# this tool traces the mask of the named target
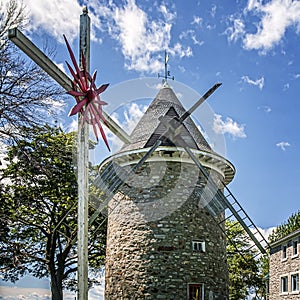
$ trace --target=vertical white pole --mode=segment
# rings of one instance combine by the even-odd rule
[[[78,274],[78,289],[77,300],[88,300],[88,150],[89,132],[87,122],[81,123],[81,117],[79,117],[78,124]],[[87,8],[83,8],[83,13],[80,17],[80,52],[83,51],[86,61],[87,70],[89,73],[90,59],[90,17],[89,19]],[[80,56],[80,67],[82,70],[81,54]]]

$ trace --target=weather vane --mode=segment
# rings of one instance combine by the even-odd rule
[[[169,56],[167,52],[167,50],[165,50],[165,75],[163,76],[159,74],[158,73],[158,78],[163,77],[164,77],[163,82],[167,82],[167,79],[171,79],[174,80],[174,76],[172,76],[170,75],[170,71],[168,69],[168,64]]]

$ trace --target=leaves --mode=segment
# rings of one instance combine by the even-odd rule
[[[23,139],[19,139],[8,149],[7,158],[7,167],[0,171],[1,178],[0,195],[2,210],[0,211],[1,233],[0,245],[2,250],[0,256],[0,274],[4,276],[4,280],[15,281],[27,273],[39,278],[50,276],[53,289],[62,289],[63,285],[76,270],[77,262],[76,244],[72,242],[77,235],[77,183],[74,171],[73,155],[75,134],[71,133],[65,134],[60,128],[45,126],[30,128],[22,128]],[[103,265],[105,250],[106,231],[104,226],[91,234],[89,244],[89,255],[92,267],[98,268]],[[90,213],[94,213],[91,208]]]
[[[229,272],[230,295],[229,300],[235,300],[246,299],[251,290],[256,295],[265,293],[265,284],[264,280],[265,272],[265,267],[263,267],[262,262],[263,258],[256,258],[257,253],[253,249],[250,249],[252,241],[251,240],[242,227],[237,221],[227,221],[226,224],[227,235],[230,241],[227,246],[227,256]]]
[[[23,126],[34,126],[44,122],[51,115],[55,115],[63,105],[62,96],[64,91],[51,80],[49,80],[49,76],[36,65],[25,59],[21,51],[17,49],[7,38],[7,30],[13,26],[24,27],[26,20],[25,8],[21,1],[10,0],[7,4],[5,9],[1,10],[0,15],[0,110],[0,139],[16,138],[19,132],[19,128]]]
[[[291,233],[300,228],[300,211],[297,211],[299,212],[293,214],[289,217],[287,221],[278,226],[277,227],[271,234],[269,237],[270,242],[274,242],[286,236]]]

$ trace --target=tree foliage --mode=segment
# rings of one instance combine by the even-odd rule
[[[299,212],[293,214],[289,217],[287,221],[276,227],[271,234],[269,238],[270,242],[274,242],[286,236],[291,233],[300,228],[300,211],[297,211]]]
[[[61,101],[63,90],[49,78],[50,77],[35,64],[27,59],[7,38],[7,30],[12,27],[17,26],[24,28],[27,22],[25,8],[20,1],[14,0],[9,1],[7,5],[3,5],[0,0],[1,5],[0,8],[0,139],[5,139],[16,136],[19,131],[18,129],[23,126],[35,126],[46,120],[50,113],[54,115],[58,107],[62,106],[63,102]]]
[[[41,127],[29,128],[23,128],[23,135],[27,138],[19,139],[16,144],[10,147],[7,154],[7,167],[0,171],[0,191],[1,209],[0,214],[1,236],[0,273],[5,280],[15,281],[25,275],[30,274],[38,278],[50,277],[52,295],[52,299],[61,300],[63,287],[70,288],[75,286],[74,272],[77,268],[77,252],[76,248],[77,224],[77,183],[74,171],[73,158],[74,133],[64,134],[60,128],[52,128],[46,125]],[[97,268],[103,265],[105,252],[106,232],[105,226],[102,226],[89,237],[89,258],[91,266]]]
[[[257,252],[251,248],[252,242],[238,221],[227,221],[226,224],[227,235],[229,241],[227,247],[227,256],[229,272],[230,300],[237,300],[246,299],[250,294],[255,295],[255,299],[263,299],[266,292],[266,286],[265,277],[268,272],[268,256],[257,259]]]

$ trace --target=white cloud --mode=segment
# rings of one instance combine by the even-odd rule
[[[63,63],[56,63],[57,67],[62,71],[67,74],[67,69],[66,71],[65,64]]]
[[[100,286],[95,286],[90,289],[88,293],[88,299],[91,300],[104,300],[104,286],[102,285]],[[76,299],[76,294],[75,292],[65,291],[64,290],[64,294],[63,299],[66,300],[72,300]]]
[[[258,8],[261,4],[260,5],[261,1],[257,0],[248,0],[247,8],[246,10],[250,11]]]
[[[194,45],[198,45],[200,46],[204,44],[204,41],[201,41],[197,39],[196,34],[194,30],[188,30],[183,32],[179,35],[180,40],[181,39],[190,39],[192,40]]]
[[[214,3],[211,8],[211,12],[210,13],[213,18],[215,17],[217,9],[217,7]]]
[[[146,83],[146,86],[149,88],[154,90],[158,93],[163,86],[163,82],[159,82],[155,84],[152,84]]]
[[[118,6],[110,2],[110,9],[104,14],[105,24],[102,30],[106,30],[115,41],[121,46],[121,50],[125,60],[125,68],[129,70],[134,70],[142,72],[158,73],[161,69],[163,59],[161,55],[163,49],[168,49],[169,55],[183,57],[192,55],[190,47],[185,47],[179,43],[170,47],[172,23],[176,17],[176,13],[164,5],[153,7],[160,13],[156,19],[151,19],[151,17],[135,3],[135,0],[127,0],[126,4],[122,6]],[[95,6],[96,13],[101,13],[101,8]],[[161,14],[163,18],[160,18]]]
[[[286,0],[272,0],[264,4],[260,1],[252,0],[248,1],[247,11],[254,11],[257,15],[262,16],[257,28],[257,33],[247,33],[244,40],[244,48],[249,50],[254,49],[259,50],[263,53],[265,53],[279,43],[288,27],[296,26],[296,32],[299,33],[300,29],[300,1]]]
[[[267,242],[269,239],[269,237],[270,235],[276,227],[263,228],[257,227],[257,228],[261,234],[265,239]],[[260,242],[262,246],[266,249],[268,245],[263,241],[260,241]],[[250,228],[253,234],[257,233],[255,228]],[[260,236],[256,235],[256,239],[257,238],[260,240]],[[254,244],[252,241],[251,244]]]
[[[217,134],[223,134],[227,133],[233,137],[234,138],[246,138],[246,134],[244,130],[245,125],[241,124],[238,124],[235,120],[234,122],[231,118],[227,117],[225,121],[222,120],[222,116],[218,114],[215,114],[214,118],[213,129]]]
[[[267,106],[264,107],[265,112],[269,113],[270,112],[272,111],[271,107]]]
[[[58,101],[51,98],[48,98],[43,101],[47,106],[48,106],[47,111],[50,116],[54,114],[58,115],[59,114],[63,112],[65,112],[64,111],[66,104],[64,101]]]
[[[129,0],[127,5],[123,8],[116,8],[114,18],[119,29],[120,36],[120,40],[123,48],[123,52],[125,56],[130,57],[138,56],[140,51],[144,44],[143,38],[146,34],[146,27],[147,17],[146,13],[142,10],[135,4],[134,0]]]
[[[261,79],[253,80],[251,79],[247,76],[242,76],[241,79],[246,83],[251,85],[258,86],[261,91],[264,86],[264,77],[259,78]]]
[[[271,107],[267,106],[261,106],[263,107],[258,107],[259,111],[261,108],[264,112],[269,113],[272,111]]]
[[[129,107],[128,111],[126,111],[124,112],[125,120],[125,124],[123,124],[123,125],[127,132],[132,132],[133,128],[134,129],[138,122],[144,114],[148,106],[147,105],[143,105],[141,106],[136,103],[133,102]]]
[[[289,147],[292,145],[288,142],[285,142],[283,141],[278,143],[275,145],[281,149],[281,150],[285,151],[287,147]]]
[[[30,19],[29,26],[27,29],[29,33],[33,31],[44,30],[61,42],[63,42],[63,34],[65,34],[71,42],[79,33],[79,16],[82,12],[82,9],[79,4],[77,0],[68,0],[62,1],[58,0],[46,1],[40,1],[24,0],[23,2],[27,7],[30,12]]]
[[[49,300],[51,299],[50,290],[46,289],[38,288],[25,288],[14,286],[13,287],[7,286],[1,286],[0,293],[1,299],[6,300],[20,299],[25,300],[33,300],[31,299],[40,300]]]
[[[173,22],[176,17],[176,13],[171,13],[173,12],[168,11],[167,7],[164,5],[160,5],[158,9],[158,11],[162,13],[164,17],[167,22]]]
[[[300,1],[288,0],[272,0],[268,1],[256,0],[248,0],[247,5],[242,14],[230,15],[229,20],[230,25],[225,31],[229,42],[235,42],[239,39],[241,39],[243,44],[243,48],[247,50],[258,50],[260,54],[265,54],[275,46],[280,43],[284,36],[287,29],[295,30],[297,34],[300,33]],[[249,24],[248,23],[250,13],[260,20],[256,24],[256,32],[250,32],[248,28],[252,29],[253,23]]]
[[[28,300],[51,300],[51,293],[49,289],[37,288],[27,288],[15,286],[0,286],[0,299],[7,300],[13,300],[17,299]],[[89,300],[99,300],[104,299],[104,286],[94,286],[89,292]],[[76,295],[74,292],[64,291],[64,300],[71,300],[75,299]]]
[[[270,235],[276,227],[272,227],[268,228],[258,228],[259,230],[262,234],[266,240],[268,240]]]
[[[196,124],[198,125],[196,125],[198,129],[204,138],[208,143],[211,148],[214,149],[215,147],[214,143],[211,140],[208,134],[207,133],[204,128],[201,127],[203,126]]]
[[[197,16],[193,16],[193,22],[192,20],[191,24],[202,25],[202,23],[203,19],[201,17]]]
[[[163,4],[160,5],[154,4],[152,9],[158,12],[154,18],[148,14],[140,7],[136,4],[135,0],[126,0],[125,4],[117,1],[109,1],[106,3],[101,3],[97,0],[90,0],[88,4],[91,21],[91,37],[93,41],[102,42],[103,32],[117,42],[122,52],[125,61],[124,65],[126,69],[141,72],[157,73],[161,70],[163,61],[162,52],[165,48],[169,51],[170,55],[182,57],[191,56],[192,52],[190,47],[186,47],[178,43],[173,46],[171,44],[171,29],[176,16],[174,5],[170,7]],[[70,42],[79,35],[79,17],[82,13],[82,8],[76,0],[71,0],[61,1],[57,0],[49,1],[39,1],[23,0],[28,7],[30,23],[29,23],[28,34],[44,30],[60,42],[63,42],[63,34],[65,34]],[[201,43],[197,39],[193,39],[195,43]]]
[[[68,132],[76,132],[78,129],[78,118],[72,118],[71,123],[67,125],[66,130]]]
[[[187,47],[183,47],[182,44],[178,43],[176,43],[173,48],[169,49],[169,52],[170,54],[179,56],[180,58],[187,57],[191,57],[193,54],[192,50],[189,46]]]
[[[126,132],[130,134],[137,124],[145,112],[148,107],[148,105],[138,105],[137,103],[133,102],[131,104],[126,107],[124,107],[124,111],[120,114],[115,112],[111,114],[111,118],[121,126]],[[117,150],[121,147],[123,143],[114,135],[112,134],[108,134],[108,137],[112,144],[112,149]]]
[[[186,70],[184,66],[179,65],[178,68],[180,71],[181,72],[183,73],[187,71]]]
[[[104,299],[104,286],[102,285],[100,286],[96,286],[92,288],[89,292],[89,299],[92,300],[99,300]]]
[[[284,84],[283,89],[283,91],[285,91],[289,89],[290,88],[290,84],[289,83],[285,83],[287,84]]]
[[[242,19],[233,17],[235,16],[230,16],[229,18],[229,22],[232,23],[232,26],[229,26],[225,31],[225,35],[226,33],[229,42],[236,42],[238,39],[243,37],[245,33],[245,26]]]

